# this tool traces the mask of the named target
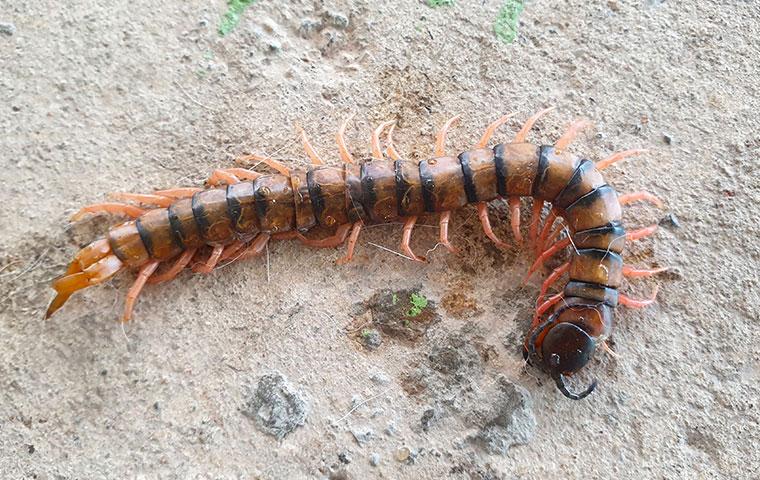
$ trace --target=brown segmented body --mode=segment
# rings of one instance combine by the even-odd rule
[[[105,280],[125,267],[140,268],[139,289],[155,272],[158,264],[179,257],[189,260],[199,248],[211,246],[216,259],[209,269],[230,249],[260,248],[271,238],[301,238],[316,226],[348,231],[345,227],[352,224],[357,235],[361,225],[405,220],[413,226],[415,217],[425,214],[448,213],[470,204],[477,204],[482,214],[485,203],[501,198],[533,197],[538,214],[544,202],[550,202],[553,214],[564,220],[573,249],[563,271],[570,277],[561,295],[540,306],[526,341],[526,354],[549,370],[562,391],[571,398],[583,398],[593,387],[580,395],[568,393],[563,380],[584,366],[597,343],[604,340],[611,331],[613,310],[621,299],[618,290],[624,274],[623,254],[626,235],[621,223],[622,210],[615,190],[607,184],[595,164],[554,147],[520,142],[499,144],[492,148],[476,148],[454,156],[439,155],[420,162],[401,160],[374,159],[359,164],[347,163],[340,167],[319,165],[285,174],[261,175],[250,181],[231,181],[225,186],[196,191],[191,197],[177,199],[167,208],[155,208],[110,229],[106,247],[103,239],[79,253],[66,275],[53,284],[59,294],[48,309],[48,316],[58,309],[74,291]],[[480,215],[488,234],[491,225]],[[551,313],[542,323],[543,312]]]

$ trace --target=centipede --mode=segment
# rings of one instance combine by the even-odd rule
[[[460,116],[449,119],[436,133],[432,157],[419,161],[404,160],[393,144],[394,121],[383,123],[371,132],[371,156],[357,162],[347,148],[345,133],[350,117],[340,125],[336,137],[341,166],[326,165],[300,127],[300,137],[308,160],[308,168],[291,168],[265,155],[243,155],[237,167],[214,170],[202,187],[180,187],[144,193],[114,193],[108,201],[85,206],[72,217],[73,222],[99,213],[122,217],[123,221],[110,227],[105,235],[77,252],[64,275],[51,282],[56,293],[44,316],[49,319],[75,292],[107,281],[127,269],[138,273],[127,293],[121,322],[130,322],[136,301],[146,285],[171,281],[185,269],[209,275],[222,264],[262,255],[272,240],[295,240],[313,248],[347,247],[337,264],[351,262],[362,228],[370,224],[403,223],[399,251],[411,261],[426,262],[410,248],[411,233],[421,216],[438,215],[439,244],[456,254],[448,235],[452,212],[473,205],[486,237],[500,249],[510,247],[492,229],[488,205],[501,200],[507,205],[513,241],[536,257],[525,278],[547,268],[549,260],[564,253],[566,260],[545,277],[522,348],[526,361],[548,374],[565,397],[578,401],[596,390],[596,378],[581,392],[571,389],[568,379],[583,369],[599,349],[605,349],[613,327],[614,310],[619,306],[642,309],[655,301],[657,286],[649,298],[634,299],[619,291],[624,278],[648,277],[663,271],[659,268],[638,268],[624,263],[625,244],[654,234],[657,224],[627,232],[622,221],[622,206],[642,200],[662,207],[662,200],[645,190],[621,195],[603,179],[602,171],[618,161],[647,152],[642,149],[622,150],[596,162],[571,153],[568,148],[580,132],[592,125],[586,119],[573,120],[554,145],[537,145],[526,140],[538,120],[555,108],[547,107],[527,119],[511,141],[488,147],[496,132],[516,113],[505,114],[490,124],[473,148],[456,155],[446,155],[446,136]],[[531,220],[525,240],[521,232],[521,202],[525,196],[531,203]],[[554,285],[566,276],[564,287]]]

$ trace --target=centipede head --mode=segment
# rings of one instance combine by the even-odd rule
[[[536,328],[529,341],[528,350],[529,357],[549,373],[562,393],[567,397],[574,400],[579,400],[589,395],[595,388],[597,384],[596,379],[583,391],[579,393],[571,392],[566,385],[566,379],[583,368],[592,357],[596,347],[596,341],[584,330],[577,325],[566,321],[556,322],[556,315],[552,315],[548,320]]]

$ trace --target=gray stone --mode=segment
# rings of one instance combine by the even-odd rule
[[[14,24],[9,22],[0,22],[0,34],[11,36],[15,34],[16,30],[16,28]]]
[[[359,445],[363,445],[369,442],[374,436],[374,431],[370,427],[366,426],[359,426],[351,429],[351,433],[356,441]]]
[[[288,383],[287,379],[278,372],[261,376],[255,389],[250,389],[246,397],[243,414],[251,418],[259,429],[263,432],[273,436],[280,440],[300,426],[304,424],[309,408],[301,393]]]

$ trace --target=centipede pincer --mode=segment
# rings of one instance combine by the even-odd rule
[[[188,267],[197,273],[210,274],[222,263],[261,255],[271,240],[294,239],[310,247],[336,248],[347,243],[347,253],[337,261],[341,264],[351,261],[363,226],[403,221],[401,252],[412,261],[426,262],[410,248],[411,233],[420,215],[439,214],[440,244],[453,253],[457,251],[447,236],[452,211],[473,204],[485,234],[499,249],[509,246],[494,233],[489,218],[488,203],[501,199],[508,203],[512,235],[518,244],[524,243],[520,228],[521,197],[532,197],[532,212],[527,249],[537,255],[528,277],[561,251],[567,250],[569,259],[551,272],[543,282],[533,319],[523,346],[525,358],[548,373],[565,396],[577,400],[587,396],[597,387],[596,379],[580,392],[571,391],[566,380],[587,365],[598,346],[605,347],[613,325],[613,311],[620,305],[639,309],[654,303],[657,288],[649,299],[635,300],[618,291],[624,277],[649,277],[664,269],[636,268],[623,263],[624,244],[653,234],[657,225],[627,232],[622,223],[622,205],[644,200],[662,207],[662,202],[647,191],[620,195],[604,180],[601,171],[624,158],[641,154],[646,150],[624,150],[596,163],[567,152],[571,141],[590,123],[580,119],[572,123],[554,145],[537,146],[525,140],[537,120],[554,108],[546,108],[528,119],[510,142],[488,147],[492,135],[515,114],[505,115],[489,125],[475,147],[456,156],[445,155],[445,136],[458,117],[450,118],[437,133],[433,157],[419,162],[403,160],[393,145],[394,122],[383,123],[372,132],[370,159],[357,163],[351,156],[344,137],[348,119],[340,126],[336,138],[342,166],[327,166],[300,129],[302,144],[312,164],[306,169],[291,169],[270,158],[249,154],[240,159],[277,173],[268,174],[242,167],[215,170],[202,188],[189,187],[159,190],[149,194],[114,193],[111,201],[86,206],[71,218],[74,222],[90,214],[122,215],[129,220],[111,227],[106,235],[78,251],[65,274],[51,284],[57,293],[46,311],[46,319],[59,310],[74,292],[105,282],[124,270],[138,270],[137,277],[127,294],[121,321],[129,322],[136,301],[146,283],[167,283]],[[569,278],[560,292],[549,296],[550,288],[565,275]],[[314,237],[316,227],[329,232],[327,236]],[[541,227],[545,207],[550,207]]]

